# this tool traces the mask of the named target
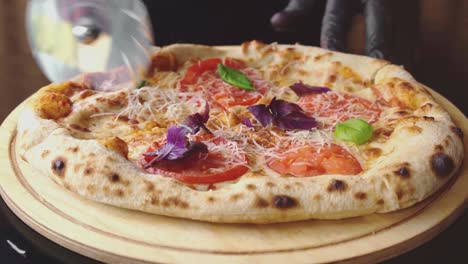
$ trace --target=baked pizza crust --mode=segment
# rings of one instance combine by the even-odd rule
[[[364,149],[378,149],[379,154],[363,172],[355,176],[343,175],[324,175],[312,177],[278,177],[274,171],[265,170],[265,175],[249,172],[234,182],[215,190],[199,191],[171,178],[147,173],[119,152],[105,146],[94,139],[83,139],[53,120],[44,118],[35,106],[39,95],[50,88],[46,87],[38,91],[19,120],[17,146],[20,156],[34,167],[63,187],[88,199],[115,206],[157,214],[212,222],[233,223],[269,223],[294,221],[308,219],[338,219],[374,213],[384,213],[408,207],[424,199],[442,187],[456,172],[463,160],[463,145],[460,130],[456,128],[447,112],[439,106],[421,84],[402,68],[384,61],[366,57],[333,52],[318,48],[294,45],[266,45],[251,41],[241,46],[213,47],[185,44],[172,45],[162,49],[158,52],[175,54],[179,66],[192,57],[224,57],[253,58],[270,67],[277,67],[280,72],[291,56],[288,50],[307,56],[305,68],[309,70],[298,77],[297,72],[283,73],[280,77],[273,73],[271,78],[278,82],[302,80],[311,84],[317,81],[317,73],[325,69],[332,63],[338,63],[353,70],[361,77],[358,81],[377,88],[388,102],[392,103],[391,97],[395,99],[394,115],[387,120],[393,131],[386,141],[369,143]],[[415,110],[410,114],[401,114],[398,103]]]

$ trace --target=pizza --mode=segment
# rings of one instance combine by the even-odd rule
[[[268,223],[315,219],[339,219],[375,213],[385,213],[405,208],[425,199],[443,186],[456,172],[463,160],[463,133],[453,122],[450,116],[433,98],[426,88],[401,67],[382,60],[330,51],[315,47],[272,44],[251,41],[238,46],[207,46],[187,44],[176,44],[155,50],[141,83],[122,82],[120,68],[109,72],[87,73],[67,82],[51,84],[42,88],[31,97],[18,123],[17,147],[20,156],[34,168],[71,192],[100,203],[161,215],[224,223]]]

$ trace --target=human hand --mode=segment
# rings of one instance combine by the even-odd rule
[[[386,9],[385,0],[328,0],[326,6],[323,18],[321,33],[321,47],[332,50],[339,51],[346,51],[346,33],[348,32],[352,17],[358,12],[362,11],[365,19],[366,35],[366,42],[365,53],[369,56],[377,58],[385,58],[388,52],[385,41],[385,21]],[[290,0],[286,8],[272,16],[271,23],[275,30],[280,31],[289,31],[293,29],[307,17],[316,6],[318,0]]]

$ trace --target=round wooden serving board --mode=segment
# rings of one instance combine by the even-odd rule
[[[2,170],[0,178],[0,193],[13,212],[27,224],[43,235],[57,243],[82,254],[104,262],[145,263],[161,262],[167,263],[318,263],[339,261],[364,263],[380,261],[405,252],[429,240],[450,225],[466,208],[468,197],[468,168],[466,162],[454,178],[441,190],[424,201],[408,209],[388,214],[376,214],[344,220],[314,220],[281,224],[258,225],[222,224],[214,224],[159,216],[105,205],[86,200],[60,187],[47,177],[35,171],[18,157],[15,150],[16,120],[22,107],[20,104],[3,123],[0,130],[0,163]],[[437,100],[449,111],[457,125],[468,135],[468,123],[465,116],[454,106],[439,94],[432,92]],[[466,137],[464,143],[466,158],[468,149]]]

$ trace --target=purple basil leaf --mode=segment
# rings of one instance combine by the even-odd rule
[[[294,112],[303,112],[303,111],[299,105],[282,100],[278,100],[275,98],[273,98],[268,107],[272,113],[275,118],[284,116]]]
[[[167,141],[161,148],[157,150],[157,161],[165,159],[168,160],[173,160],[181,158],[188,149],[187,148],[188,141],[186,136],[188,131],[185,127],[171,126],[167,132]]]
[[[209,107],[208,103],[206,103],[204,112],[202,113],[197,113],[187,116],[182,123],[182,124],[190,129],[192,134],[195,134],[199,132],[200,128],[202,128],[207,132],[211,134],[211,132],[205,125],[209,118]]]
[[[186,135],[189,131],[184,127],[178,127],[174,125],[169,128],[167,132],[167,141],[162,147],[157,150],[153,152],[148,153],[144,156],[157,156],[149,162],[144,168],[148,168],[159,161],[164,160],[173,160],[184,157],[182,156],[187,150],[187,139]]]
[[[326,87],[316,86],[312,86],[305,84],[301,82],[297,82],[289,86],[297,95],[301,97],[302,96],[307,95],[312,93],[316,94],[323,93],[331,91],[332,90]]]
[[[252,128],[253,126],[253,125],[250,119],[248,118],[242,118],[241,122],[246,126]]]
[[[184,125],[190,130],[190,133],[195,134],[198,132],[199,132],[200,128],[204,128],[205,126],[203,122],[203,118],[199,113],[195,113],[186,117],[182,123]]]
[[[263,104],[251,106],[248,107],[248,110],[261,122],[264,127],[272,123],[279,128],[284,130],[289,129],[294,129],[307,130],[312,128],[317,127],[317,123],[315,119],[306,115],[300,106],[294,103],[289,102],[282,100],[278,100],[274,97],[268,106],[263,105]]]
[[[274,123],[278,128],[283,129],[287,129],[292,130],[296,129],[303,130],[309,130],[309,129],[317,127],[318,124],[314,118],[308,116],[302,112],[292,112],[288,114],[280,117],[275,118]]]
[[[199,153],[208,153],[208,149],[207,145],[201,142],[195,141],[189,141],[188,144],[187,151],[183,154],[183,158],[188,157],[194,154]]]
[[[162,147],[157,150],[153,152],[144,153],[143,156],[156,156],[147,165],[146,163],[145,169],[150,167],[156,163],[162,160],[176,160],[188,157],[194,154],[199,153],[208,153],[208,148],[204,143],[195,141],[188,141],[187,137],[188,129],[185,127],[178,127],[174,125],[169,128],[167,134],[167,141]]]
[[[254,117],[265,127],[269,125],[273,120],[273,116],[269,109],[266,105],[262,104],[260,104],[256,105],[248,106],[247,108]]]

